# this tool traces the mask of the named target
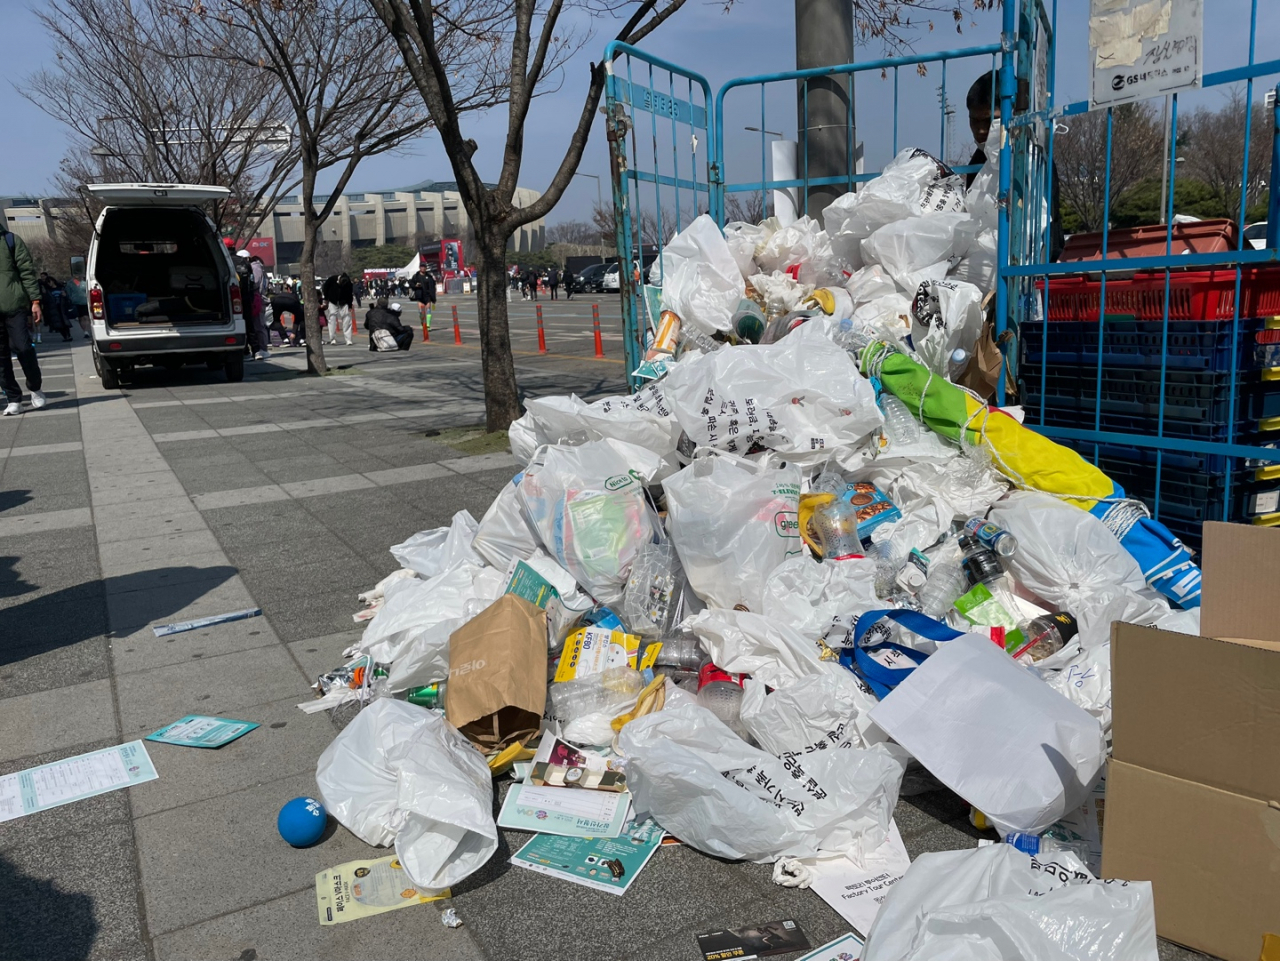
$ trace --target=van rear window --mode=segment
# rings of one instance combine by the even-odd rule
[[[124,254],[146,255],[151,254],[177,254],[179,246],[175,241],[120,241],[119,246],[119,251]]]

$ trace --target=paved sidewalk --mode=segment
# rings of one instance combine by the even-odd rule
[[[329,348],[329,363],[347,368],[328,378],[302,378],[299,351],[251,364],[241,385],[206,370],[144,371],[122,391],[103,391],[85,343],[42,345],[49,408],[0,421],[0,732],[0,775],[141,737],[190,712],[257,720],[263,727],[215,752],[149,744],[159,780],[0,825],[0,959],[218,959],[228,961],[419,959],[695,959],[695,932],[794,917],[816,946],[848,929],[814,893],[774,887],[766,866],[725,863],[682,847],[662,849],[625,897],[617,898],[509,867],[508,857],[528,836],[507,831],[493,860],[454,891],[463,929],[444,929],[433,905],[324,929],[316,923],[313,878],[322,869],[373,852],[336,824],[316,848],[292,850],[275,833],[275,813],[288,798],[314,792],[314,764],[342,721],[297,710],[316,675],[341,663],[341,651],[359,637],[356,595],[397,567],[387,548],[419,530],[445,524],[461,508],[479,517],[519,465],[506,453],[470,456],[438,440],[441,428],[481,422],[484,406],[473,316],[460,318],[464,347],[437,343],[447,308],[437,313],[432,344],[401,355],[371,355],[364,346]],[[588,305],[557,313],[548,357],[526,351],[530,328],[513,333],[522,387],[531,395],[574,391],[587,398],[621,389],[622,364],[594,359]],[[964,803],[943,790],[902,800],[896,817],[910,853],[973,846]],[[257,606],[265,616],[156,639],[151,625]]]

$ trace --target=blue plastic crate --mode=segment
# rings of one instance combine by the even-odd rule
[[[145,293],[131,293],[123,293],[107,294],[105,298],[109,324],[116,325],[124,323],[131,323],[137,320],[137,310],[149,299]]]
[[[1234,344],[1237,370],[1253,370],[1280,366],[1280,343],[1266,343],[1273,339],[1280,341],[1280,332],[1267,330],[1265,321],[1258,319],[1240,319],[1238,337],[1233,338],[1231,324],[1218,321],[1170,321],[1167,336],[1162,322],[1111,320],[1102,326],[1102,359],[1104,368],[1119,367],[1160,368],[1162,352],[1167,354],[1166,368],[1191,371],[1230,371]],[[1024,376],[1044,362],[1050,365],[1068,364],[1096,368],[1099,354],[1099,332],[1097,323],[1058,322],[1048,324],[1047,348],[1044,325],[1028,324],[1021,329],[1021,369]]]

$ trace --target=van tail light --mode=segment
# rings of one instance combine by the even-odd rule
[[[243,309],[242,298],[240,288],[238,284],[232,284],[230,287],[232,306],[232,312],[235,314],[243,314]]]
[[[105,315],[104,306],[104,298],[101,289],[97,288],[92,288],[89,292],[88,300],[92,319],[97,320],[103,320]]]

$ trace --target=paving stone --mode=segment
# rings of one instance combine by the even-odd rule
[[[98,740],[115,733],[116,727],[110,680],[97,680],[13,697],[0,699],[0,730],[5,731],[5,737],[0,740],[0,760],[9,760],[53,751]]]

